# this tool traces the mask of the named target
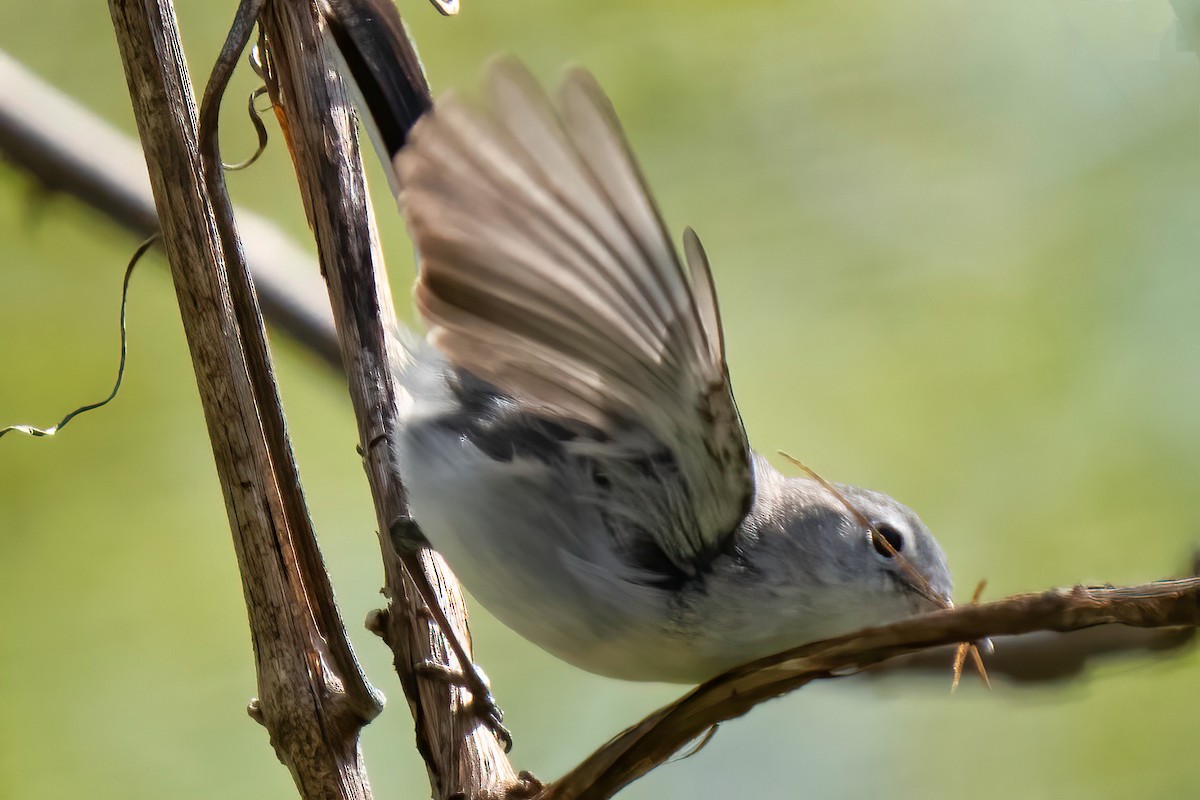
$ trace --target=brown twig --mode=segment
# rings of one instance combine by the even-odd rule
[[[902,654],[959,642],[1039,631],[1072,631],[1098,625],[1119,624],[1141,627],[1197,626],[1200,622],[1200,577],[1128,587],[1078,587],[1017,596],[987,604],[962,606],[812,644],[754,662],[714,678],[620,734],[541,794],[543,800],[596,800],[609,797],[666,760],[713,725],[741,715],[759,703],[798,688],[814,680],[848,674]]]
[[[444,635],[423,610],[423,598],[433,612],[443,612],[460,641],[469,646],[466,609],[458,583],[433,551],[397,553],[388,534],[392,524],[409,516],[403,490],[393,470],[386,433],[395,425],[397,406],[389,368],[396,319],[369,203],[351,110],[321,33],[319,12],[311,0],[272,0],[261,18],[267,41],[268,87],[282,119],[328,286],[359,429],[361,449],[376,508],[389,608],[373,617],[372,626],[388,644],[417,725],[417,742],[428,768],[435,797],[502,791],[518,781],[495,737],[472,713],[463,713],[464,694],[441,679],[417,678],[416,666],[423,663],[454,664]],[[423,76],[417,71],[406,77],[427,101],[417,113],[431,103]]]
[[[241,256],[218,163],[202,163],[195,107],[170,0],[111,0],[110,8],[145,154],[196,376],[232,530],[246,600],[257,669],[259,697],[249,710],[267,729],[278,757],[290,769],[303,798],[370,798],[357,732],[381,710],[381,698],[364,679],[345,635],[306,510],[286,436],[261,318]]]
[[[962,673],[967,657],[971,657],[974,666],[984,685],[989,688],[991,687],[990,680],[977,644],[973,642],[961,642],[957,646],[951,669],[952,673],[951,693],[955,692],[960,684]],[[971,604],[978,604],[986,585],[986,580],[981,580],[976,586],[971,599]]]

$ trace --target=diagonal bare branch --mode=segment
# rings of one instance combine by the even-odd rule
[[[538,796],[546,800],[599,800],[607,798],[668,759],[717,723],[743,715],[756,705],[817,680],[846,675],[903,654],[959,642],[1042,631],[1062,632],[1115,624],[1150,628],[1200,625],[1200,578],[1188,578],[1127,587],[1074,587],[1016,596],[983,605],[957,607],[807,645],[736,668],[707,682],[623,732]]]

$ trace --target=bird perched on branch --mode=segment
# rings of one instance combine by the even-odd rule
[[[680,259],[608,100],[590,73],[572,70],[553,99],[514,61],[500,61],[489,69],[481,108],[447,96],[411,125],[420,105],[403,78],[414,69],[398,18],[386,0],[337,0],[333,34],[385,158],[420,261],[414,297],[427,334],[405,338],[394,372],[401,394],[401,419],[389,438],[416,524],[476,598],[506,625],[566,661],[596,673],[631,680],[699,682],[735,665],[794,646],[949,604],[951,581],[941,548],[915,513],[883,493],[807,477],[785,477],[750,448],[731,390],[714,287],[706,255],[693,231],[685,231]]]

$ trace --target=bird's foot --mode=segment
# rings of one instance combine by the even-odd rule
[[[469,662],[466,670],[456,670],[443,664],[432,661],[425,661],[417,666],[417,674],[430,678],[440,679],[451,685],[466,689],[471,695],[470,710],[488,727],[501,743],[505,753],[510,752],[513,745],[512,733],[503,725],[504,714],[492,695],[489,679],[478,665]]]
[[[393,520],[389,526],[388,533],[393,546],[399,554],[414,553],[421,549],[430,547],[429,543],[414,520],[409,515],[403,515]]]

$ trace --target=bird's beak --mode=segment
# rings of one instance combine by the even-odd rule
[[[914,580],[902,572],[899,573],[901,579],[910,590],[928,602],[937,609],[947,609],[955,607],[953,601],[948,594],[939,594],[932,590],[927,581]]]

